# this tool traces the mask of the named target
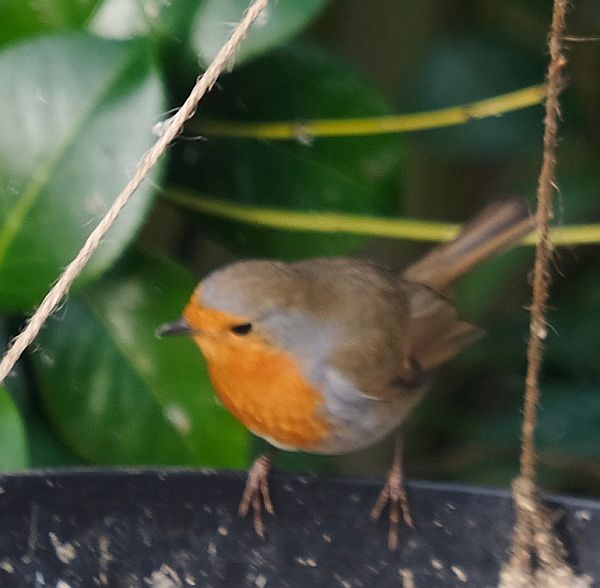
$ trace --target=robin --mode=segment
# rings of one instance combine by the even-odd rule
[[[212,384],[224,406],[254,434],[266,440],[274,448],[320,454],[345,454],[366,448],[398,428],[423,395],[440,367],[483,334],[479,328],[460,319],[454,306],[444,296],[454,281],[494,254],[521,240],[533,227],[526,205],[515,198],[486,207],[454,240],[435,248],[401,274],[366,260],[347,258],[319,258],[290,263],[271,260],[242,261],[219,269],[200,282],[178,322],[158,328],[157,335],[191,335],[205,356]],[[394,460],[383,489],[370,514],[375,521],[390,502],[388,547],[396,547],[400,514],[406,524],[413,526],[403,482],[400,437],[397,433]],[[274,513],[267,482],[273,452],[267,452],[256,460],[250,470],[238,512],[243,516],[252,508],[257,535],[264,537],[262,509]]]

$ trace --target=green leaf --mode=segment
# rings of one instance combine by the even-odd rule
[[[40,415],[36,400],[35,393],[31,385],[31,378],[26,377],[27,361],[19,361],[11,371],[4,383],[13,401],[21,415],[28,449],[29,467],[46,467],[81,464],[81,463],[56,437],[48,424]],[[8,346],[8,331],[0,316],[0,355]],[[48,360],[43,352],[40,358],[43,362]]]
[[[129,39],[142,36],[153,35],[179,37],[183,36],[181,32],[189,29],[196,13],[202,4],[202,0],[178,0],[174,2],[170,2],[151,0],[103,0],[98,6],[89,22],[89,31],[104,37],[114,39]]]
[[[600,317],[596,307],[600,285],[600,265],[597,254],[590,258],[590,262],[586,268],[580,268],[578,273],[569,275],[569,284],[560,284],[564,290],[554,297],[549,315],[549,329],[547,345],[547,358],[563,375],[581,380],[596,382],[600,380],[600,366],[598,362],[598,349],[600,349]]]
[[[279,0],[275,2],[271,2],[250,30],[235,57],[236,65],[268,51],[296,34],[310,22],[326,5],[326,0]],[[233,28],[241,19],[249,4],[249,0],[205,0],[197,14],[192,33],[192,45],[200,60],[205,64],[210,63],[227,39]]]
[[[598,459],[598,449],[600,442],[600,400],[599,387],[594,385],[583,385],[575,383],[563,384],[556,382],[543,387],[544,395],[542,401],[543,408],[540,414],[538,441],[541,450],[552,450],[563,453],[575,455],[589,459]]]
[[[0,306],[10,310],[27,309],[37,303],[68,262],[74,257],[86,238],[128,179],[138,160],[153,142],[152,126],[164,108],[163,90],[159,78],[148,64],[146,46],[105,41],[82,33],[65,36],[42,38],[10,47],[0,54],[0,143],[0,199],[4,205],[0,208]],[[135,234],[147,212],[154,190],[150,180],[143,185],[123,212],[84,272],[83,279],[88,281],[110,266]]]
[[[1,0],[0,5],[0,45],[43,32],[75,28],[83,26],[94,7],[98,4],[100,0]]]
[[[22,469],[28,467],[27,446],[24,428],[19,413],[6,388],[0,385],[0,471],[6,471]]]
[[[43,468],[81,465],[82,461],[57,438],[56,434],[52,429],[46,419],[42,418],[35,410],[31,409],[24,415],[29,451],[30,466],[34,468]]]
[[[202,356],[191,340],[174,338],[159,341],[153,333],[160,324],[177,318],[193,289],[195,281],[188,273],[171,262],[141,253],[131,253],[120,266],[98,283],[70,299],[59,320],[51,321],[38,340],[41,350],[32,357],[47,414],[67,445],[88,462],[117,464],[181,464],[237,467],[246,464],[248,433],[215,400]]]
[[[544,61],[520,49],[516,49],[494,39],[463,35],[446,37],[430,48],[413,83],[409,87],[405,108],[421,111],[452,107],[495,96],[539,83],[544,79],[545,65]],[[445,159],[463,159],[487,162],[514,158],[516,153],[526,155],[539,147],[543,131],[542,120],[543,114],[541,105],[507,114],[498,118],[488,118],[470,121],[466,124],[422,132],[415,136],[415,141],[427,151]]]
[[[527,274],[533,264],[534,248],[526,246],[516,246],[509,251],[503,252],[486,261],[483,265],[460,280],[457,286],[457,304],[464,316],[473,321],[492,320],[497,324],[502,325],[506,318],[507,313],[515,314],[523,312],[523,307],[530,299],[530,288],[527,282]]]
[[[173,165],[172,181],[200,192],[243,203],[312,211],[324,210],[379,215],[390,214],[396,210],[400,171],[404,163],[403,141],[397,136],[326,138],[311,138],[300,135],[298,141],[270,141],[209,138],[206,142],[199,141],[182,144]],[[200,115],[231,120],[302,120],[314,118],[367,116],[388,114],[391,110],[380,94],[363,78],[344,63],[317,49],[302,45],[293,45],[237,70],[221,81],[221,91],[209,98]],[[247,255],[265,255],[289,258],[304,256],[342,254],[359,245],[363,240],[349,235],[299,234],[218,221],[205,217],[204,227]]]
[[[13,401],[21,412],[25,411],[30,401],[30,390],[24,374],[22,362],[17,362],[5,379],[3,383],[8,390]],[[11,332],[0,314],[0,357],[2,357],[8,349],[10,341],[11,335],[17,334]]]
[[[598,386],[556,381],[542,383],[542,397],[537,430],[537,441],[540,452],[548,451],[567,456],[570,455],[579,459],[597,460],[600,441],[600,396]],[[492,422],[482,423],[479,438],[485,443],[495,447],[515,446],[519,444],[520,433],[522,424],[522,412],[517,404],[511,414],[494,418]]]

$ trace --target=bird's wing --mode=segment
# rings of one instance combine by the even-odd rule
[[[446,299],[425,286],[400,280],[396,298],[387,299],[383,305],[377,297],[364,299],[365,312],[355,318],[355,328],[335,349],[329,359],[330,364],[345,373],[365,395],[383,400],[402,395],[412,396],[420,392],[428,385],[438,368],[483,334],[482,330],[460,319],[454,306]]]
[[[391,271],[366,261],[341,258],[331,258],[297,263],[291,265],[303,278],[302,283],[309,285],[299,303],[303,312],[315,318],[313,337],[301,337],[313,341],[309,350],[318,350],[318,356],[326,346],[319,344],[318,328],[332,327],[335,334],[325,356],[320,359],[349,378],[362,393],[373,398],[387,399],[402,394],[414,395],[428,384],[436,369],[481,335],[481,330],[459,319],[456,310],[450,302],[427,286],[406,281]]]
[[[408,354],[422,372],[429,372],[433,371],[454,357],[465,347],[469,345],[483,335],[483,330],[478,327],[460,319],[457,310],[452,303],[426,286],[403,281],[399,286],[405,291],[410,302],[409,310],[410,320],[410,335],[407,350]]]

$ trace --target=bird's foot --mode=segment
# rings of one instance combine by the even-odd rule
[[[254,527],[257,535],[264,540],[265,536],[265,526],[262,517],[263,507],[269,514],[274,514],[274,508],[270,497],[268,477],[271,467],[271,457],[267,454],[263,454],[256,459],[249,471],[244,492],[239,507],[239,515],[244,518],[252,505]]]
[[[395,550],[398,545],[398,530],[400,519],[400,513],[405,524],[414,529],[413,519],[411,515],[403,479],[401,452],[398,446],[392,467],[389,472],[387,480],[377,500],[370,513],[371,519],[375,521],[379,519],[389,501],[389,517],[390,525],[388,537],[388,546],[390,550]]]

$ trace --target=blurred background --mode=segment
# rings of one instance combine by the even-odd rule
[[[365,256],[400,269],[432,244],[337,233],[306,232],[249,224],[206,211],[214,202],[280,210],[348,213],[371,216],[461,222],[495,199],[518,193],[534,203],[541,156],[543,105],[450,127],[395,134],[323,138],[305,133],[302,126],[311,119],[365,117],[433,110],[474,102],[542,83],[547,62],[546,38],[551,15],[551,0],[406,1],[402,0],[278,0],[255,27],[228,74],[222,77],[160,166],[131,202],[69,297],[4,384],[0,399],[0,469],[79,465],[183,465],[243,468],[249,464],[258,445],[214,398],[201,355],[190,340],[157,341],[155,327],[178,316],[198,279],[226,262],[253,257],[296,259],[318,255]],[[202,68],[214,56],[246,6],[242,0],[1,0],[0,9],[0,340],[4,349],[98,221],[155,138],[156,128],[184,99]],[[506,486],[517,471],[533,247],[520,247],[487,264],[459,284],[454,296],[463,316],[485,328],[488,335],[444,368],[430,394],[406,424],[406,467],[409,477]],[[555,256],[539,432],[540,479],[552,491],[600,496],[600,262],[597,245],[560,247]],[[595,0],[577,0],[569,14],[567,88],[564,94],[555,225],[600,222],[600,5]],[[278,461],[280,468],[329,474],[382,474],[390,464],[391,444],[387,441],[360,454],[329,458],[286,454]],[[292,139],[278,140],[253,137],[249,122],[284,121],[299,129]],[[211,131],[209,120],[240,124],[226,137]]]

